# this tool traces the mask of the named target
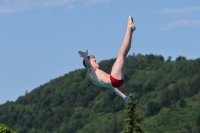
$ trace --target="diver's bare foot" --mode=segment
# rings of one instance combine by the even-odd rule
[[[128,18],[127,29],[131,29],[129,30],[134,31],[136,28],[134,24],[134,22],[132,16],[129,16]]]

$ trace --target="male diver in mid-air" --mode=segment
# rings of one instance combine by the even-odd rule
[[[87,74],[90,78],[91,80],[94,84],[99,86],[111,88],[114,91],[121,97],[123,98],[126,103],[130,103],[131,101],[131,99],[120,91],[117,89],[122,86],[124,82],[125,63],[125,61],[126,57],[131,47],[132,34],[135,29],[136,29],[132,16],[129,16],[128,19],[127,28],[123,43],[119,51],[115,62],[112,67],[111,74],[108,74],[103,71],[99,69],[99,67],[98,63],[93,55],[88,56],[88,50],[86,50],[86,52],[79,51],[80,56],[84,58],[83,61],[84,66],[88,69]]]

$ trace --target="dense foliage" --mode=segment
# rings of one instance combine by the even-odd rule
[[[19,97],[14,103],[9,101],[2,105],[0,105],[0,123],[4,123],[19,133],[119,133],[123,131],[124,120],[126,116],[124,112],[125,107],[124,102],[122,99],[109,89],[96,86],[92,84],[86,76],[86,69],[79,69],[52,80],[47,83],[36,88],[31,92]],[[140,127],[146,132],[151,133],[200,133],[200,59],[192,60],[188,60],[184,57],[181,56],[172,61],[170,56],[165,62],[163,57],[159,55],[140,55],[142,54],[134,55],[134,54],[127,57],[126,65],[127,69],[125,75],[125,84],[119,89],[127,95],[133,92],[137,106],[136,112],[141,118],[141,123]],[[109,72],[115,60],[115,59],[100,61],[100,66],[104,71]]]
[[[17,133],[15,132],[6,125],[4,124],[0,124],[0,133]]]
[[[126,103],[126,108],[125,112],[128,118],[125,119],[125,127],[123,131],[121,132],[124,133],[133,133],[135,132],[140,133],[144,133],[142,129],[140,128],[139,124],[141,123],[140,118],[136,113],[136,104],[134,100],[134,96],[132,94],[128,95],[131,97],[129,98],[133,101],[130,103]]]

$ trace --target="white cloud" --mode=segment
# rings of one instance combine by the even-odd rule
[[[47,7],[54,6],[63,5],[67,3],[69,3],[77,0],[46,0],[42,3],[40,3],[42,7]]]
[[[34,9],[39,8],[45,8],[57,6],[64,5],[68,5],[65,7],[70,10],[75,9],[75,6],[70,3],[77,2],[85,3],[85,5],[90,6],[98,4],[108,2],[112,1],[110,0],[0,0],[0,14],[10,13],[15,12],[21,11]]]
[[[67,7],[70,11],[71,10],[75,9],[75,6],[71,4],[67,5]]]
[[[175,27],[184,26],[199,25],[200,27],[200,20],[178,20],[180,21],[176,21],[168,23],[166,26],[158,28],[160,29],[158,30],[167,30],[171,29]]]
[[[10,13],[15,12],[18,10],[16,8],[8,7],[0,7],[0,14],[6,13]]]
[[[94,5],[104,2],[110,2],[112,0],[90,0],[86,1],[86,4],[87,6]]]
[[[67,4],[78,0],[1,0],[0,3],[0,14],[15,12],[19,11],[28,10],[36,8],[50,7],[62,5]]]
[[[195,6],[197,7],[192,7],[182,8],[178,8],[164,9],[160,12],[162,13],[176,13],[176,14],[180,13],[184,13],[191,12],[200,11],[200,6]]]

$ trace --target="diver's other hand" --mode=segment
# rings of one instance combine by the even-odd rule
[[[129,96],[125,96],[127,97],[123,98],[126,103],[131,103],[132,102]]]
[[[78,52],[81,57],[86,58],[87,58],[88,54],[88,50],[85,51],[87,52],[78,51],[80,52]]]

